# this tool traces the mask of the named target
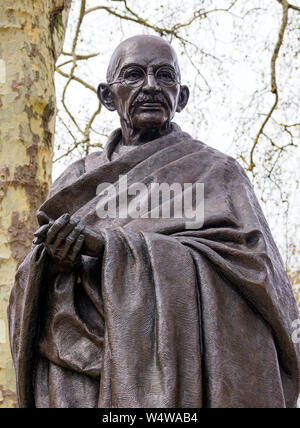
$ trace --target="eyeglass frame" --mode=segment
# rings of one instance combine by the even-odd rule
[[[130,67],[135,67],[141,70],[144,74],[144,78],[139,85],[135,86],[136,85],[131,85],[127,83],[125,78],[124,77],[121,79],[107,84],[110,86],[118,83],[123,84],[124,84],[129,87],[135,88],[142,87],[144,84],[147,77],[147,76],[152,75],[154,76],[157,83],[161,86],[168,88],[174,87],[178,83],[181,87],[181,83],[177,80],[176,79],[172,85],[165,85],[160,83],[156,76],[159,71],[160,70],[164,67],[167,67],[164,65],[160,67],[154,72],[146,72],[141,66],[135,65],[137,66],[132,66]],[[175,70],[171,70],[173,71],[175,75],[177,74]]]

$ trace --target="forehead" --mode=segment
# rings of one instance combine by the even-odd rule
[[[132,40],[130,42],[119,47],[119,48],[115,53],[114,64],[115,72],[119,71],[128,64],[136,64],[145,67],[152,65],[157,65],[168,64],[177,69],[177,57],[175,51],[165,42],[153,40],[152,41]]]

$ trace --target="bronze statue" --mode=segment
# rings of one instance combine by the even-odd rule
[[[299,315],[291,287],[269,229],[246,174],[234,159],[194,139],[172,122],[173,116],[187,105],[189,89],[182,85],[176,54],[168,42],[156,36],[136,36],[120,44],[112,56],[107,73],[107,83],[99,85],[98,94],[101,101],[110,111],[117,110],[122,127],[112,133],[103,152],[94,153],[72,164],[53,184],[49,199],[41,206],[38,216],[40,225],[31,251],[18,270],[9,305],[11,347],[16,371],[19,407],[186,407],[295,407],[299,389],[299,350],[292,340],[292,323]],[[204,220],[199,228],[187,227],[186,217],[156,218],[145,215],[133,218],[128,215],[100,217],[99,213],[110,200],[98,192],[99,186],[115,185],[118,204],[122,199],[119,177],[126,177],[128,185],[142,183],[144,201],[148,196],[147,191],[153,183],[204,184]],[[157,203],[159,210],[166,201],[159,199]]]

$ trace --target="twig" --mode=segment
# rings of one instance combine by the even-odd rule
[[[91,117],[85,128],[84,134],[88,140],[86,142],[86,151],[85,149],[86,157],[89,153],[89,148],[91,147],[90,140],[90,131],[93,123],[98,114],[100,114],[102,106],[103,105],[99,102],[98,108],[97,109]]]
[[[285,128],[293,127],[300,126],[300,123],[297,123],[293,124],[288,124],[290,125],[286,124],[279,124]]]
[[[86,88],[94,92],[95,93],[97,93],[96,89],[92,86],[86,82],[74,75],[69,75],[60,70],[61,69],[56,68],[56,72],[63,76],[63,77],[67,78],[71,80],[74,80],[81,84]]]
[[[56,66],[56,68],[59,68],[73,62],[75,59],[75,61],[80,60],[86,60],[99,55],[99,53],[95,53],[97,54],[83,55],[79,55],[73,54],[75,55],[69,54],[65,54],[63,55],[72,56],[73,58],[61,64]]]
[[[97,6],[86,10],[85,15],[86,15],[97,10],[103,10],[123,20],[127,20],[141,25],[153,30],[161,36],[168,35],[173,36],[177,39],[183,43],[189,44],[195,48],[199,51],[205,56],[210,57],[219,62],[220,62],[219,58],[218,58],[211,54],[206,52],[201,49],[195,44],[189,40],[186,39],[179,34],[174,25],[172,28],[160,27],[152,24],[145,20],[127,7],[128,12],[130,12],[133,16],[126,14],[122,14],[117,11],[117,9],[113,9],[107,6]]]
[[[265,127],[267,124],[277,106],[279,101],[278,91],[276,77],[276,63],[280,49],[282,45],[285,31],[287,26],[288,20],[288,4],[287,0],[277,0],[282,6],[282,21],[278,36],[278,39],[276,44],[274,50],[271,60],[271,91],[275,96],[275,100],[260,129],[255,139],[254,143],[250,152],[250,164],[248,170],[252,172],[256,165],[254,161],[254,152]]]
[[[79,146],[85,143],[86,142],[86,138],[83,140],[75,142],[73,146],[66,151],[68,152],[66,152],[54,160],[53,163],[57,162],[58,161],[65,157],[66,157],[70,154]]]
[[[57,114],[58,118],[62,123],[66,129],[67,131],[75,142],[76,140],[76,138],[75,137],[67,125],[59,114],[58,115]]]
[[[87,59],[91,58],[92,57],[98,56],[101,53],[99,52],[93,54],[83,55],[68,53],[64,51],[63,50],[62,55],[75,57],[76,60]]]

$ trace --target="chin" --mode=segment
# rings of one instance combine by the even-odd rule
[[[168,122],[168,118],[165,115],[157,114],[144,113],[144,114],[136,116],[133,121],[134,128],[139,129],[160,129]]]

